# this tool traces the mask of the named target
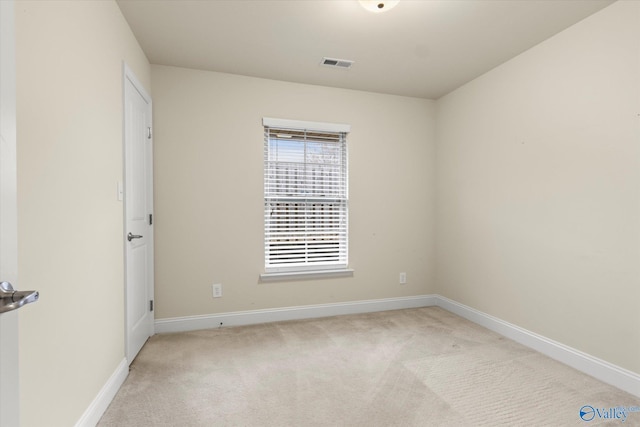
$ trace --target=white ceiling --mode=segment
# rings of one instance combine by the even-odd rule
[[[354,0],[117,0],[120,8],[151,63],[222,72],[294,82],[436,99],[612,3],[613,0],[403,0],[393,9],[379,15],[366,11]],[[356,61],[351,70],[335,69],[319,65],[324,56]]]

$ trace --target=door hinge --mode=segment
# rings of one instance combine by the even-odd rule
[[[154,310],[154,301],[152,300],[149,301],[150,305],[150,312],[153,312]]]
[[[152,225],[153,223],[153,221],[152,214],[149,214],[149,225]]]
[[[147,137],[148,139],[152,139],[152,129],[153,128],[149,127],[147,129]]]

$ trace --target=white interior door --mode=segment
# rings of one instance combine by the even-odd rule
[[[152,130],[152,106],[151,99],[129,68],[125,64],[124,69],[124,141],[125,163],[125,231],[126,285],[126,355],[128,363],[132,362],[146,341],[154,332],[153,298],[154,276],[153,266],[154,258],[153,243],[153,188],[152,161],[153,157]]]
[[[16,184],[16,120],[15,115],[16,105],[15,56],[14,12],[13,1],[0,1],[0,281],[11,282],[17,290],[17,229]],[[0,427],[19,426],[19,382],[18,359],[18,311],[13,311],[0,314]]]

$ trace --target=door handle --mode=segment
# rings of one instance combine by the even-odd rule
[[[144,237],[141,235],[135,235],[130,232],[129,232],[127,236],[127,240],[130,242],[134,239],[139,239]]]
[[[36,302],[39,297],[39,293],[36,291],[15,291],[10,282],[0,282],[0,313],[11,311],[19,308],[28,303]]]

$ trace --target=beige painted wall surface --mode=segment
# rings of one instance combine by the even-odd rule
[[[155,155],[156,319],[225,312],[427,294],[433,291],[434,265],[433,201],[434,171],[434,101],[281,82],[224,74],[153,65],[151,75],[154,100]],[[259,283],[259,274],[264,271],[263,236],[263,138],[262,117],[268,117],[352,124],[352,131],[348,138],[350,165],[350,265],[355,271],[354,277],[270,283]],[[211,286],[214,282],[223,284],[223,297],[213,300]],[[397,275],[407,271],[408,284],[400,287]]]
[[[437,293],[640,374],[640,61],[640,2],[618,2],[437,101]]]
[[[111,1],[20,1],[16,3],[18,160],[19,268],[21,288],[40,290],[40,301],[20,311],[21,418],[23,426],[71,426],[77,422],[124,357],[123,270],[123,207],[116,197],[117,182],[122,180],[122,61],[126,60],[142,82],[149,88],[149,65],[115,3]]]

